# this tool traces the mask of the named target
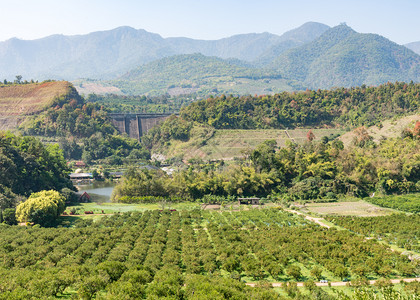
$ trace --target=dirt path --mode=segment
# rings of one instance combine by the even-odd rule
[[[321,220],[325,220],[322,218],[317,218],[306,215],[298,211],[292,210],[286,210],[289,212],[299,215],[303,216],[308,220],[316,223],[323,227],[329,228],[332,227],[322,222]]]
[[[348,282],[344,282],[340,281],[338,282],[322,283],[318,282],[314,283],[318,286],[346,286]],[[419,281],[420,283],[420,278],[406,278],[404,279],[394,279],[390,280],[393,284],[402,282],[400,281],[409,282]],[[274,287],[280,287],[284,283],[280,282],[275,282],[271,284]],[[246,285],[253,287],[255,287],[256,283],[246,283]],[[298,282],[297,285],[299,287],[303,287],[304,283],[302,282]],[[378,280],[370,280],[369,283],[371,285],[376,284],[374,283]]]

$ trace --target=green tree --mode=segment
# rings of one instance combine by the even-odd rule
[[[291,277],[297,280],[301,277],[301,270],[299,266],[295,265],[291,265],[286,268],[286,274]]]
[[[18,205],[16,211],[16,216],[18,221],[22,222],[31,221],[42,226],[49,226],[53,225],[56,220],[65,209],[65,198],[58,192],[53,190],[45,191],[45,190],[40,192],[31,194],[31,196],[24,202]]]
[[[16,213],[16,210],[13,208],[7,208],[3,211],[2,215],[3,219],[3,222],[9,225],[17,225],[17,221],[15,213]]]
[[[320,280],[322,276],[322,269],[320,267],[316,266],[311,269],[310,274],[318,280]]]

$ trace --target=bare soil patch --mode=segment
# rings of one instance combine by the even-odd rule
[[[365,217],[370,216],[382,216],[392,214],[394,210],[379,207],[364,201],[358,201],[356,202],[345,202],[323,203],[310,203],[305,206],[308,211],[319,214],[324,215],[338,215],[361,216]]]

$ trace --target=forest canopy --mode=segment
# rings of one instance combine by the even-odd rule
[[[23,137],[14,135],[8,132],[0,132],[0,203],[1,209],[14,206],[13,202],[17,195],[28,196],[34,192],[38,192],[42,190],[60,190],[64,188],[74,188],[68,176],[70,172],[63,157],[63,155],[57,144],[44,145],[36,138],[27,136]]]

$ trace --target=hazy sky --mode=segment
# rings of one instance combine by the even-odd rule
[[[420,0],[414,0],[292,0],[149,0],[41,0],[0,0],[0,42],[15,37],[22,39],[35,39],[54,34],[72,35],[112,29],[121,26],[129,26],[159,34],[164,37],[182,36],[199,39],[217,39],[241,33],[264,32],[279,34],[299,26],[308,21],[317,21],[333,27],[344,21],[355,30],[364,33],[376,33],[384,36],[399,44],[420,41]]]

